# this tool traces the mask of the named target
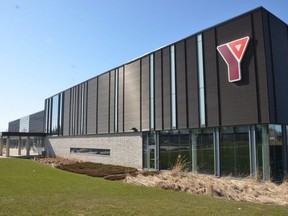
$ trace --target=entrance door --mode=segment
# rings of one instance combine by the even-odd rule
[[[155,145],[153,146],[148,146],[148,152],[149,156],[148,161],[148,169],[156,170],[156,147]]]
[[[149,170],[157,170],[158,168],[158,162],[156,142],[156,133],[154,132],[146,132],[148,133],[143,133],[143,168]]]

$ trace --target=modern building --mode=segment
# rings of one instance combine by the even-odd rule
[[[272,179],[276,181],[281,180],[288,171],[288,149],[287,145],[288,117],[288,28],[286,24],[266,10],[261,7],[156,50],[61,92],[45,100],[45,119],[46,147],[49,154],[59,156],[112,164],[117,164],[135,167],[141,169],[171,169],[179,154],[189,162],[191,171],[219,176],[231,175],[238,177],[258,174],[265,180]]]
[[[13,156],[18,155],[26,154],[28,156],[32,154],[43,154],[45,151],[45,144],[46,138],[45,140],[46,135],[44,132],[45,113],[43,109],[42,111],[29,115],[23,117],[19,119],[9,122],[8,127],[8,131],[0,133],[0,156],[4,155],[3,154],[3,147],[6,143],[5,153],[6,157],[12,156],[13,152],[15,152]]]
[[[36,113],[22,117],[22,118],[9,122],[8,127],[8,132],[38,132],[43,133],[44,131],[44,120],[45,115],[44,114],[44,110],[43,110]]]

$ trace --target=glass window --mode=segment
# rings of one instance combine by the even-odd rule
[[[214,174],[214,140],[213,131],[208,129],[204,130],[194,129],[196,130],[192,130],[192,150],[193,164],[192,164],[194,173],[196,171],[201,173],[210,174]]]
[[[166,170],[171,169],[173,165],[176,162],[178,154],[178,145],[177,140],[178,136],[177,132],[179,131],[160,131],[159,143],[160,149],[160,156],[159,161],[160,169],[162,169]]]
[[[257,125],[256,128],[256,148],[257,166],[257,170],[259,178],[260,179],[266,180],[270,180],[270,171],[269,152],[269,133],[268,126],[266,125]]]
[[[76,135],[76,119],[77,111],[76,107],[77,109],[76,102],[76,87],[74,87],[73,89],[72,87],[72,92],[71,107],[71,116],[72,126],[71,131],[72,133],[70,134],[75,135]]]
[[[152,54],[150,54],[150,65],[149,69],[150,73],[150,129],[154,129],[154,55]]]
[[[181,157],[184,161],[185,159],[185,165],[187,165],[187,167],[184,167],[188,170],[186,171],[191,171],[192,157],[191,145],[190,138],[190,134],[189,130],[179,130],[178,139],[178,155],[181,155]]]
[[[29,132],[29,116],[25,116],[25,117],[20,118],[19,128],[19,132]]]
[[[114,91],[114,132],[117,133],[118,131],[118,88],[119,74],[118,69],[115,70],[115,74]]]
[[[182,159],[186,161],[188,166],[190,167],[184,167],[187,168],[191,167],[191,148],[189,140],[190,139],[190,135],[188,130],[173,130],[169,131],[160,131],[159,143],[160,147],[160,169],[168,170],[172,168],[175,164],[179,155]]]
[[[56,96],[53,97],[52,102],[52,116],[51,129],[52,134],[58,134],[58,113],[59,115],[58,111],[59,107],[58,108],[59,103],[59,99],[57,94]]]
[[[270,159],[270,163],[271,177],[273,181],[279,181],[283,179],[283,162],[282,158],[283,158],[282,154],[283,150],[282,131],[282,126],[280,125],[269,125],[269,141]]]
[[[237,177],[242,177],[250,175],[250,165],[249,142],[249,132],[248,127],[235,127],[233,128],[226,128],[221,131],[221,142],[220,146],[221,158],[221,175],[231,175]]]
[[[50,118],[49,111],[49,103],[50,99],[46,99],[45,102],[45,131],[44,129],[45,133],[49,133],[49,124],[50,126],[49,121],[49,116]]]
[[[171,65],[170,63],[171,69],[170,67],[171,77],[171,106],[172,128],[176,128],[176,80],[175,57],[175,47],[176,46],[172,45],[170,47],[170,59]]]
[[[46,118],[45,121],[46,121],[45,125],[46,129],[45,128],[46,133],[50,134],[51,135],[62,135],[63,108],[63,93],[60,93],[60,94],[53,96],[53,97],[46,100],[45,110],[46,114]]]
[[[110,149],[103,149],[87,148],[70,148],[70,154],[82,154],[93,155],[97,155],[110,156]]]
[[[199,94],[199,100],[200,122],[201,126],[205,126],[206,122],[205,109],[205,93],[204,74],[204,70],[203,53],[202,34],[198,34],[200,35],[197,35],[197,47],[198,65],[198,76]]]
[[[64,93],[60,93],[62,94],[59,94],[59,108],[58,113],[59,111],[58,124],[59,126],[58,130],[58,134],[61,135],[62,135],[62,131],[63,127],[62,129],[63,109],[63,99]]]

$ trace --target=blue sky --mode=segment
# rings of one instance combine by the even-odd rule
[[[0,131],[8,130],[8,122],[44,109],[44,100],[57,93],[95,76],[160,47],[181,39],[187,36],[258,7],[261,5],[288,24],[288,0],[220,0],[216,1],[206,0],[147,0],[143,1],[131,0],[0,0],[0,127]]]

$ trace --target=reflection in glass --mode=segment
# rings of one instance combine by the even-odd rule
[[[214,140],[213,131],[208,129],[204,130],[194,129],[196,130],[192,130],[192,152],[193,162],[192,166],[194,172],[198,172],[208,174],[214,174]]]
[[[162,131],[161,130],[159,139],[160,151],[160,169],[162,169],[167,170],[172,168],[175,164],[177,160],[177,157],[180,156],[185,159],[187,163],[191,164],[191,147],[189,143],[189,139],[190,135],[188,130],[178,131],[179,130],[174,130],[172,131]]]
[[[143,167],[144,169],[153,170],[158,169],[157,155],[156,136],[156,132],[152,131],[154,132],[144,132],[143,135]]]
[[[270,149],[269,147],[270,153],[270,161],[271,177],[273,181],[278,181],[282,179],[283,178],[282,153],[283,149],[282,134],[282,129],[281,125],[269,125],[269,143]]]
[[[29,120],[29,115],[21,118],[20,119],[19,128],[19,132],[29,132],[29,122],[30,118]]]
[[[50,133],[49,127],[50,125],[50,101],[51,101],[50,99],[46,99],[45,102],[45,122],[46,120],[45,125],[45,133]]]
[[[53,97],[46,100],[45,109],[45,122],[46,120],[45,127],[45,132],[51,135],[61,135],[62,133],[62,125],[63,117],[62,119],[63,113],[63,93],[59,93],[61,94],[56,95]]]
[[[221,175],[231,175],[237,177],[242,177],[250,175],[250,167],[249,144],[249,134],[248,127],[232,127],[230,128],[223,128],[221,132],[221,142],[220,146],[221,156]]]

